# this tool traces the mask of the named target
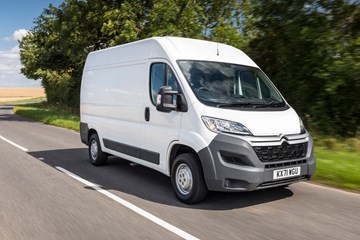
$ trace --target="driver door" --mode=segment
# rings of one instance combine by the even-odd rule
[[[157,168],[162,172],[167,171],[168,166],[167,161],[168,155],[167,157],[168,148],[171,142],[179,140],[179,135],[181,124],[181,120],[183,113],[178,111],[165,112],[161,112],[156,109],[156,100],[159,89],[163,86],[171,86],[173,91],[181,91],[177,76],[174,74],[175,72],[169,63],[162,59],[160,60],[149,63],[149,91],[148,89],[149,96],[147,100],[146,98],[144,104],[145,116],[145,120],[143,136],[143,144],[145,152],[149,151],[154,157],[152,163],[157,164]],[[156,154],[158,157],[158,161],[156,161]]]

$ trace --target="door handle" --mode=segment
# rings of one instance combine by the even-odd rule
[[[150,111],[149,107],[146,107],[145,110],[145,121],[149,121],[150,119]]]

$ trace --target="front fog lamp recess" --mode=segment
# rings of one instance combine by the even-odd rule
[[[221,132],[234,134],[247,135],[251,135],[251,132],[243,125],[239,123],[225,120],[203,116],[202,119],[204,123],[209,130],[217,133]]]

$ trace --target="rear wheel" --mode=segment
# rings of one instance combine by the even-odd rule
[[[89,150],[89,156],[90,160],[93,165],[98,166],[104,165],[107,163],[108,155],[108,154],[103,152],[101,148],[101,146],[98,135],[95,133],[94,133],[90,136],[89,143],[89,147],[88,152]]]
[[[197,156],[193,154],[186,153],[178,156],[175,160],[172,166],[171,177],[172,186],[179,200],[185,203],[190,204],[202,201],[207,195],[208,191],[203,175],[203,171]]]

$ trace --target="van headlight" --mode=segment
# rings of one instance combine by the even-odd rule
[[[250,131],[243,125],[239,123],[210,117],[204,116],[202,116],[202,119],[205,125],[209,130],[217,133],[221,132],[234,134],[245,135],[252,135]]]
[[[304,134],[306,131],[305,127],[304,126],[303,122],[299,117],[300,129],[300,134]]]

